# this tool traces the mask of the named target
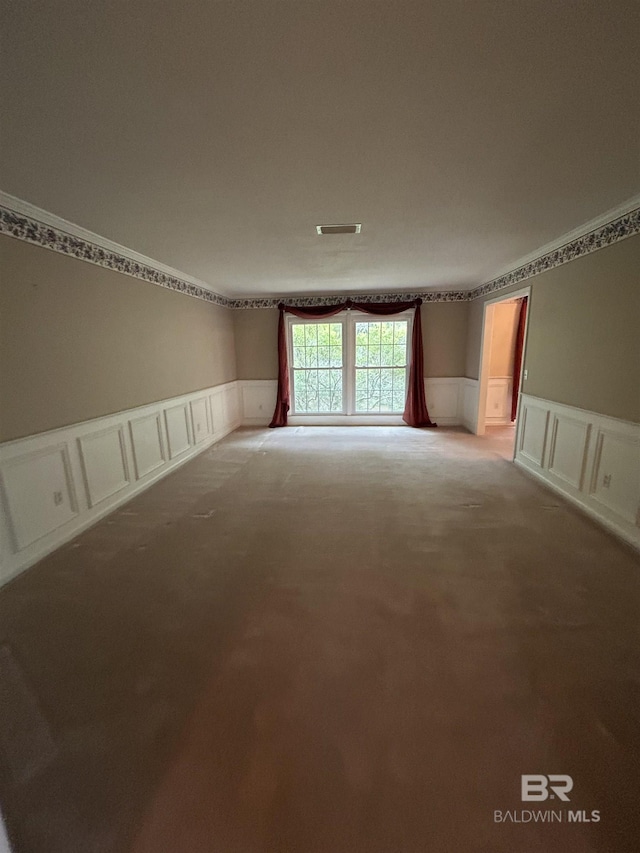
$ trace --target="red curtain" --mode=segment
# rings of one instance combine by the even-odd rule
[[[515,342],[514,363],[514,368],[512,388],[511,415],[511,422],[515,421],[517,413],[521,372],[525,330],[527,311],[528,297],[524,297],[521,301]]]
[[[278,357],[279,361],[277,399],[273,417],[269,426],[273,428],[287,425],[287,416],[290,406],[289,375],[286,340],[285,313],[291,313],[303,319],[313,319],[332,316],[347,308],[378,316],[385,316],[399,313],[415,306],[407,399],[403,419],[408,424],[415,427],[436,427],[429,417],[425,400],[423,350],[420,307],[422,300],[418,299],[410,302],[382,303],[360,303],[348,300],[342,303],[326,306],[314,306],[305,309],[279,304],[278,345]]]

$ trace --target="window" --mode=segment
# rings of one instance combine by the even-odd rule
[[[299,413],[339,413],[343,411],[343,323],[291,322],[293,378],[291,385],[293,390],[294,410]]]
[[[406,398],[410,328],[410,317],[409,313],[393,315],[389,318],[369,317],[358,312],[347,312],[327,320],[302,320],[291,316],[287,318],[290,356],[290,385],[292,393],[292,414],[398,414],[403,412]]]
[[[387,321],[359,321],[355,323],[355,412],[360,413],[380,412],[391,413],[404,411],[406,391],[408,320]]]

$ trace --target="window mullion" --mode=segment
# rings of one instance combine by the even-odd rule
[[[346,318],[345,327],[345,356],[344,369],[345,409],[345,413],[349,415],[353,414],[355,409],[355,320],[353,312],[349,311]]]

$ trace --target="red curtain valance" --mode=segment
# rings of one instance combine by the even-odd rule
[[[416,427],[437,427],[435,423],[430,420],[425,400],[423,350],[420,306],[422,302],[421,298],[406,302],[382,303],[362,303],[349,300],[331,305],[304,307],[287,306],[283,303],[279,304],[278,345],[278,356],[279,362],[277,396],[276,405],[270,427],[287,426],[287,417],[290,406],[289,372],[286,342],[285,313],[290,313],[302,319],[314,319],[333,316],[346,309],[358,310],[372,315],[385,316],[396,314],[415,307],[407,396],[403,419],[408,425]]]

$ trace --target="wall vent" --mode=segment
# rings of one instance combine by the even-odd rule
[[[361,224],[343,224],[341,225],[316,225],[317,235],[357,234],[361,233]]]

